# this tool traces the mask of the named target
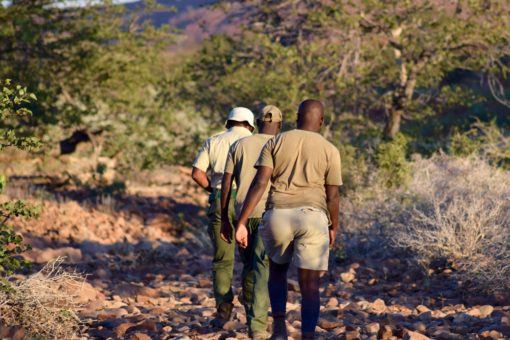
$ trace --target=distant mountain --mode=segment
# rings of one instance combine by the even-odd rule
[[[171,47],[173,51],[178,52],[195,47],[212,34],[222,33],[231,34],[236,34],[239,30],[239,25],[229,20],[229,14],[218,8],[211,6],[219,2],[216,0],[158,0],[161,4],[174,7],[177,11],[159,11],[148,14],[148,18],[157,26],[168,24],[179,29],[182,34],[175,45]],[[129,10],[134,10],[142,5],[140,1],[124,5]],[[232,5],[232,12],[240,8],[240,5]]]

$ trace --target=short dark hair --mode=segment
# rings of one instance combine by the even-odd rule
[[[249,121],[243,121],[227,120],[226,125],[227,129],[228,128],[235,126],[240,126],[248,128],[252,128],[252,126],[247,122]]]

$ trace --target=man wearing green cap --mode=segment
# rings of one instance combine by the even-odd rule
[[[232,144],[241,138],[249,136],[254,129],[254,115],[248,108],[236,107],[230,111],[225,125],[227,130],[209,138],[204,142],[193,164],[192,179],[203,188],[210,192],[209,201],[210,206],[208,212],[209,224],[208,231],[213,247],[213,287],[217,310],[217,314],[211,325],[221,328],[230,318],[233,306],[233,294],[231,286],[233,276],[235,247],[233,243],[226,242],[220,238],[221,221],[220,198],[223,172],[229,149]],[[230,215],[233,220],[233,204],[231,204]],[[232,194],[235,195],[234,189]]]
[[[278,108],[272,105],[268,105],[263,108],[257,122],[259,133],[239,140],[231,146],[223,174],[221,202],[222,222],[221,237],[227,242],[232,243],[232,227],[229,217],[228,209],[230,202],[232,184],[234,180],[237,187],[237,193],[235,201],[235,215],[237,220],[239,216],[251,183],[257,172],[255,165],[264,146],[270,139],[280,132],[282,123],[282,113]],[[244,249],[239,249],[240,256],[243,264],[242,281],[243,290],[240,299],[245,307],[250,335],[253,339],[268,339],[266,334],[269,299],[267,283],[269,270],[269,265],[262,240],[259,235],[258,228],[265,209],[265,203],[269,189],[268,185],[264,195],[250,216],[247,225],[249,232],[249,246]]]

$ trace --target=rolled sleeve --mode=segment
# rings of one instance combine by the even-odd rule
[[[275,143],[275,139],[273,138],[267,142],[263,148],[259,157],[256,163],[255,162],[255,167],[259,167],[263,166],[268,167],[274,169],[274,161],[273,152]]]
[[[333,185],[340,186],[343,184],[341,172],[341,160],[339,151],[335,148],[333,152],[332,153],[328,166],[328,171],[327,169],[325,184],[328,185]]]
[[[198,153],[193,163],[193,167],[195,167],[205,172],[208,170],[210,163],[209,151],[210,147],[210,139],[209,139],[204,142],[200,148]]]

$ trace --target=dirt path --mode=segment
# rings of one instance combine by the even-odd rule
[[[205,339],[247,338],[244,311],[236,298],[233,318],[222,331],[207,326],[214,314],[210,270],[210,250],[204,231],[205,219],[202,206],[207,198],[184,182],[187,177],[184,173],[180,191],[171,197],[154,195],[150,197],[137,195],[105,198],[93,202],[76,193],[59,194],[58,199],[43,196],[44,213],[37,222],[16,221],[17,226],[34,248],[28,257],[36,263],[43,263],[58,256],[67,256],[67,266],[77,269],[87,275],[88,283],[82,294],[84,308],[79,313],[83,323],[83,330],[85,338],[102,339]],[[340,262],[332,260],[330,272],[323,278],[321,317],[317,330],[319,338],[330,339],[495,339],[510,338],[510,302],[501,296],[483,297],[464,292],[450,276],[450,269],[440,268],[429,277],[425,277],[403,257],[388,258],[383,255],[361,254]],[[289,333],[294,339],[299,339],[300,319],[298,286],[292,279],[289,283],[288,323]],[[241,271],[236,268],[236,279]],[[237,278],[235,288],[240,286]]]

